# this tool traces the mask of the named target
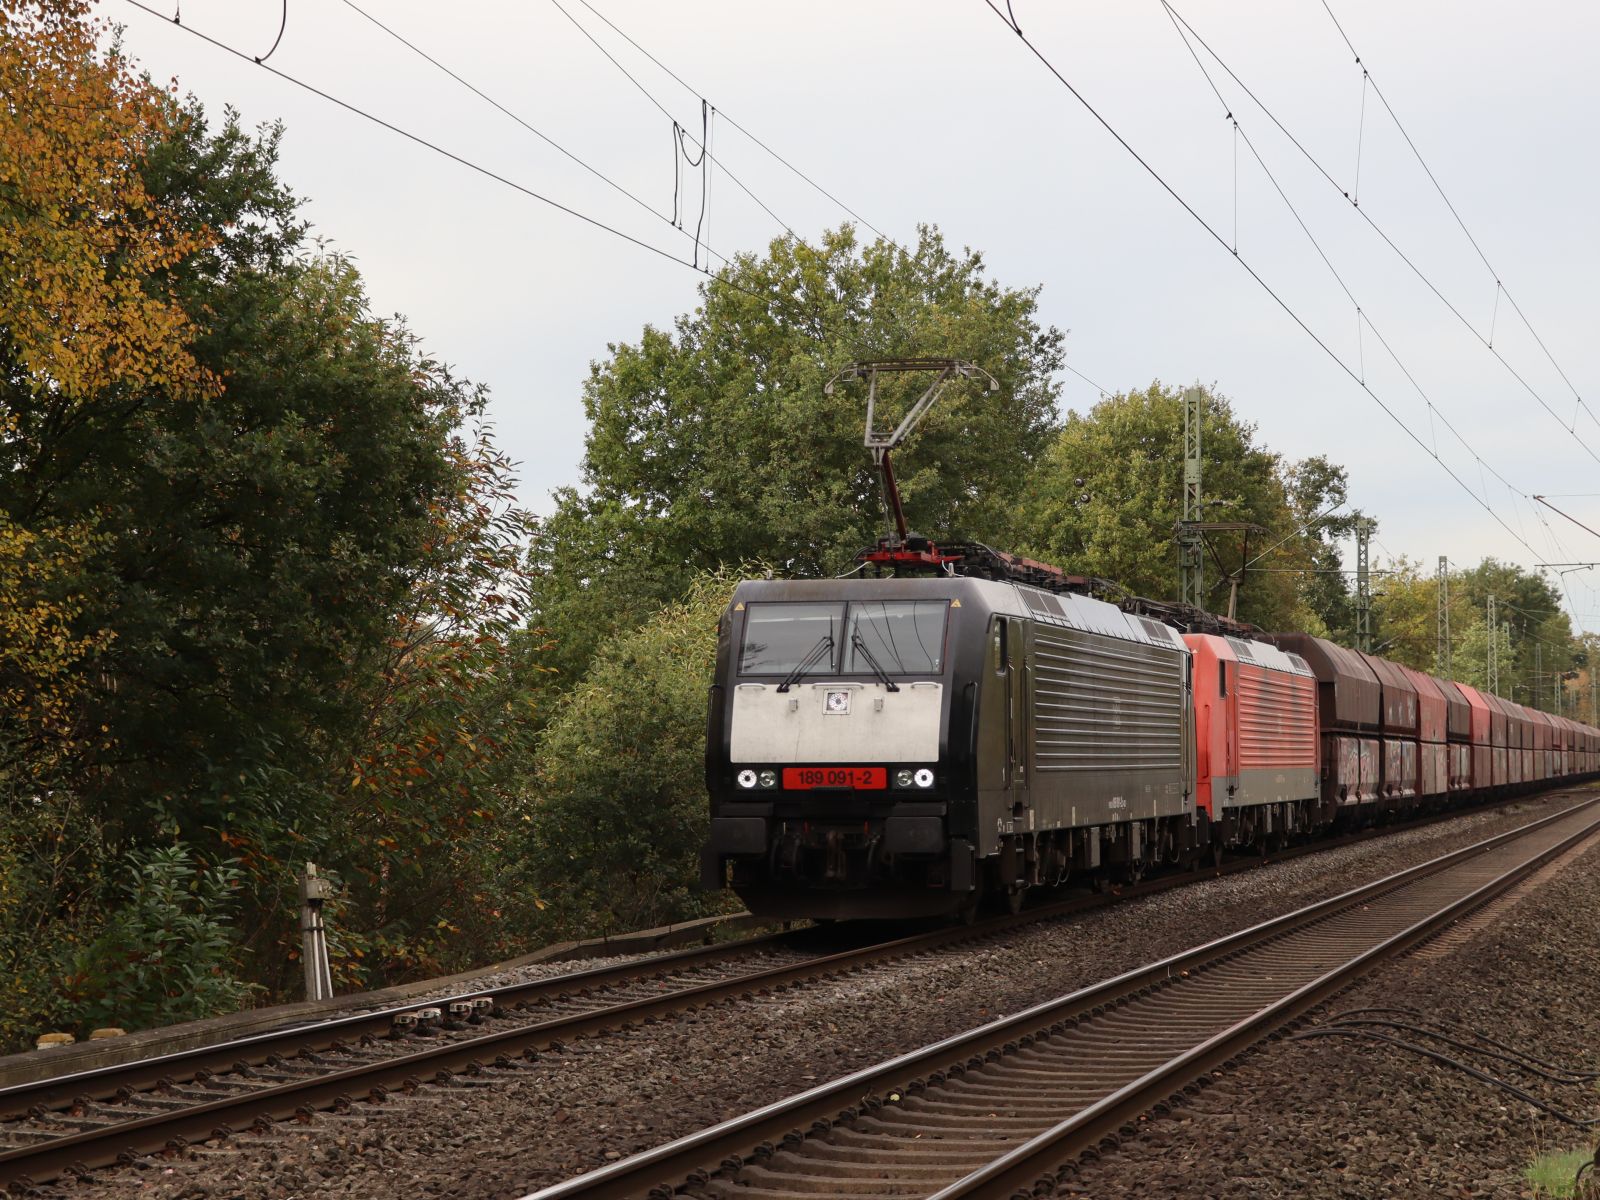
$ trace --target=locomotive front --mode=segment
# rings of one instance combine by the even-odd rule
[[[952,857],[952,838],[971,814],[960,798],[970,792],[970,752],[950,730],[966,728],[951,712],[972,704],[972,690],[960,686],[964,579],[748,581],[739,585],[720,624],[716,679],[711,691],[707,751],[711,820],[702,873],[706,887],[731,886],[755,914],[777,918],[860,916],[904,917],[950,911],[952,863],[970,863],[970,852]]]

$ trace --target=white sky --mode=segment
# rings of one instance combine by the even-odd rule
[[[1600,559],[1600,540],[1507,489],[1445,427],[1446,419],[1515,490],[1540,495],[1600,529],[1600,465],[1561,422],[1600,455],[1600,387],[1594,282],[1600,275],[1595,146],[1600,142],[1600,7],[1567,1],[1330,0],[1335,14],[1505,284],[1590,408],[1585,411],[1496,290],[1494,283],[1382,109],[1357,67],[1319,0],[1173,0],[1178,10],[1345,188],[1353,188],[1360,129],[1360,206],[1434,281],[1556,412],[1553,418],[1422,284],[1209,59],[1227,102],[1370,318],[1436,406],[1436,417],[1368,330],[1358,343],[1355,311],[1244,144],[1235,134],[1158,0],[1012,1],[1023,30],[1121,134],[1230,242],[1237,202],[1238,252],[1535,551],[1523,546],[1450,480],[1048,73],[982,0],[773,3],[593,1],[596,7],[724,111],[893,238],[910,239],[919,220],[939,224],[952,244],[979,247],[999,280],[1014,287],[1042,283],[1042,318],[1067,330],[1069,363],[1112,391],[1150,383],[1215,382],[1268,445],[1292,459],[1320,451],[1349,467],[1352,502],[1381,519],[1376,558],[1573,562]],[[695,274],[439,157],[118,0],[105,0],[103,14],[126,25],[126,46],[158,78],[174,77],[215,112],[232,103],[249,123],[284,120],[282,170],[320,234],[358,260],[378,312],[403,312],[430,351],[491,388],[499,443],[522,464],[524,502],[542,512],[551,487],[577,482],[584,426],[580,395],[589,362],[695,305]],[[671,123],[549,2],[359,0],[368,11],[655,208],[671,209]],[[272,65],[564,203],[686,257],[692,244],[336,1],[293,2]],[[713,133],[713,155],[803,237],[846,216],[724,122]],[[182,21],[254,56],[268,53],[284,13],[279,0],[182,0]],[[712,176],[709,241],[721,253],[760,249],[782,228],[718,171]],[[580,0],[560,0],[677,118],[698,132],[700,102],[601,24]],[[1600,630],[1600,571],[1565,576],[1580,626]],[[1085,410],[1098,393],[1069,374],[1064,403]]]

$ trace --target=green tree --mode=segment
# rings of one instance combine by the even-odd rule
[[[671,603],[637,628],[614,635],[600,646],[584,679],[561,698],[539,747],[537,790],[526,812],[529,830],[524,861],[545,910],[541,927],[557,936],[611,932],[704,915],[723,903],[698,889],[698,855],[705,829],[704,753],[708,687],[714,667],[717,624],[738,572],[697,576],[682,601]]]
[[[1181,511],[1183,458],[1181,391],[1155,382],[1149,388],[1104,399],[1087,414],[1072,413],[1036,468],[1020,518],[1025,552],[1072,572],[1106,577],[1139,594],[1165,600],[1178,595],[1176,527]],[[1333,612],[1336,592],[1311,571],[1337,559],[1329,541],[1348,518],[1312,519],[1344,499],[1344,471],[1320,458],[1290,467],[1257,441],[1255,425],[1236,418],[1226,398],[1207,388],[1204,401],[1204,521],[1251,522],[1266,531],[1251,533],[1248,543],[1236,532],[1209,534],[1206,604],[1214,611],[1227,611],[1228,573],[1261,556],[1240,582],[1238,617],[1269,628],[1305,628]]]
[[[1403,557],[1385,565],[1373,582],[1373,644],[1381,656],[1429,673],[1436,670],[1437,644],[1437,581],[1432,575],[1424,575],[1419,565]]]
[[[881,530],[878,483],[862,443],[864,404],[858,390],[824,395],[826,381],[852,360],[916,356],[962,357],[999,378],[998,394],[957,386],[935,407],[899,457],[901,489],[912,526],[927,534],[1006,542],[1021,483],[1053,432],[1063,334],[1037,324],[1037,289],[1008,289],[989,278],[979,253],[950,251],[936,229],[924,227],[909,251],[882,240],[863,246],[847,226],[810,245],[790,236],[774,240],[765,256],[743,255],[702,289],[702,305],[666,331],[648,327],[636,343],[611,345],[608,359],[593,366],[583,395],[589,422],[581,490],[562,489],[535,545],[538,620],[556,639],[554,663],[574,682],[600,636],[638,622],[681,591],[696,572],[761,557],[786,573],[811,577],[841,571]],[[886,411],[897,416],[923,378],[886,389]]]

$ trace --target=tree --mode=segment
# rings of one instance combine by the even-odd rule
[[[41,480],[70,479],[76,459],[54,456],[47,446],[94,440],[94,427],[137,406],[136,396],[154,386],[204,396],[217,383],[189,352],[192,322],[172,290],[172,270],[208,245],[209,230],[183,224],[174,206],[148,191],[139,168],[151,146],[175,133],[180,116],[161,91],[131,72],[115,48],[103,56],[95,48],[107,27],[90,19],[87,0],[61,0],[0,8],[0,245],[0,458],[0,781],[30,797],[54,780],[91,726],[78,709],[85,663],[111,642],[111,634],[88,616],[94,591],[85,578],[86,565],[103,544],[100,513],[91,505],[64,514],[40,503]]]
[[[0,511],[0,799],[14,795],[31,799],[68,769],[69,760],[90,742],[80,711],[85,666],[108,644],[106,632],[82,632],[79,619],[89,603],[80,586],[82,562],[92,543],[83,529],[31,531],[15,524]]]
[[[575,682],[599,637],[641,621],[702,571],[757,557],[792,575],[815,576],[841,572],[881,528],[878,482],[862,444],[864,405],[858,392],[823,393],[829,377],[853,360],[911,356],[963,357],[999,378],[998,394],[957,387],[934,408],[900,456],[901,486],[911,524],[925,533],[1006,542],[1022,482],[1055,428],[1056,371],[1062,359],[1062,333],[1036,323],[1037,289],[1008,289],[988,278],[980,254],[949,251],[937,229],[924,227],[910,250],[882,240],[862,247],[849,227],[825,235],[816,247],[789,236],[773,241],[766,256],[742,255],[702,289],[702,305],[668,332],[648,327],[636,343],[611,345],[608,360],[593,365],[583,398],[591,424],[583,465],[585,490],[563,489],[535,544],[537,620],[556,638],[555,662]],[[888,412],[896,415],[924,380],[907,379],[886,390]]]
[[[1403,557],[1385,565],[1373,582],[1373,644],[1382,656],[1428,673],[1436,671],[1437,642],[1437,579],[1424,575],[1419,565]]]
[[[708,684],[714,669],[717,623],[739,572],[731,570],[694,579],[682,601],[671,603],[637,628],[614,635],[600,646],[584,679],[561,697],[539,748],[536,790],[526,812],[529,833],[522,858],[533,884],[546,908],[542,928],[563,937],[654,926],[711,912],[723,902],[698,891],[698,863],[707,814],[703,773]]]
[[[0,11],[0,217],[0,553],[0,969],[16,982],[0,998],[18,1023],[59,1009],[73,965],[115,961],[138,897],[117,882],[181,841],[192,875],[227,891],[226,948],[210,936],[176,972],[228,958],[244,979],[281,980],[296,861],[313,856],[349,878],[358,937],[425,955],[477,915],[483,882],[496,874],[502,810],[525,757],[526,687],[539,651],[522,635],[525,517],[509,504],[510,468],[482,422],[486,395],[421,350],[403,322],[375,317],[351,262],[306,244],[297,201],[276,177],[278,129],[246,134],[231,113],[218,124],[139,77],[76,0]],[[394,891],[422,879],[454,881],[396,913]],[[387,832],[402,849],[368,852],[362,839]],[[377,864],[381,883],[369,888],[358,869]],[[467,932],[498,936],[487,920]]]
[[[1166,600],[1178,594],[1176,526],[1181,513],[1183,457],[1181,391],[1157,382],[1143,391],[1124,393],[1103,400],[1087,414],[1071,414],[1035,470],[1019,520],[1025,552],[1075,573],[1106,577],[1139,594]],[[1264,528],[1246,543],[1235,533],[1208,534],[1206,606],[1225,612],[1228,594],[1227,574],[1244,566],[1243,549],[1262,567],[1241,577],[1238,617],[1268,628],[1306,628],[1324,613],[1333,616],[1335,590],[1310,572],[1338,559],[1327,539],[1342,529],[1341,519],[1312,519],[1344,498],[1344,471],[1319,457],[1291,467],[1256,441],[1255,426],[1236,418],[1227,399],[1208,388],[1204,398],[1204,520],[1251,522]]]
[[[95,44],[109,32],[105,23],[91,20],[89,0],[39,0],[0,8],[0,187],[0,259],[9,265],[0,280],[0,353],[12,398],[24,394],[32,403],[14,412],[17,436],[27,440],[42,425],[71,425],[85,402],[111,403],[151,385],[208,391],[216,385],[188,352],[192,319],[172,295],[170,270],[206,245],[208,230],[187,228],[172,207],[147,189],[141,169],[151,146],[169,136],[179,121],[177,109],[149,80],[132,72],[116,47],[100,56]]]
[[[1450,624],[1452,632],[1452,667],[1455,678],[1481,688],[1487,685],[1487,656],[1492,634],[1487,625],[1487,599],[1492,593],[1496,599],[1496,629],[1492,632],[1498,660],[1499,694],[1544,710],[1554,710],[1560,677],[1588,662],[1585,644],[1575,637],[1557,591],[1547,579],[1514,565],[1486,557],[1478,566],[1450,573]],[[1437,578],[1424,575],[1419,566],[1403,558],[1389,567],[1374,596],[1374,638],[1385,656],[1429,672],[1437,670]]]

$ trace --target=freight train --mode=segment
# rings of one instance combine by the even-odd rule
[[[755,914],[776,918],[903,917],[969,913],[984,899],[1015,908],[1027,890],[1067,882],[1132,880],[1157,864],[1195,864],[1230,847],[1271,847],[1341,825],[1531,790],[1600,773],[1600,731],[1302,633],[1266,633],[1175,606],[1107,601],[1089,581],[976,545],[922,557],[938,569],[918,577],[743,581],[720,622],[705,758],[711,813],[701,872],[707,887],[732,887]]]

